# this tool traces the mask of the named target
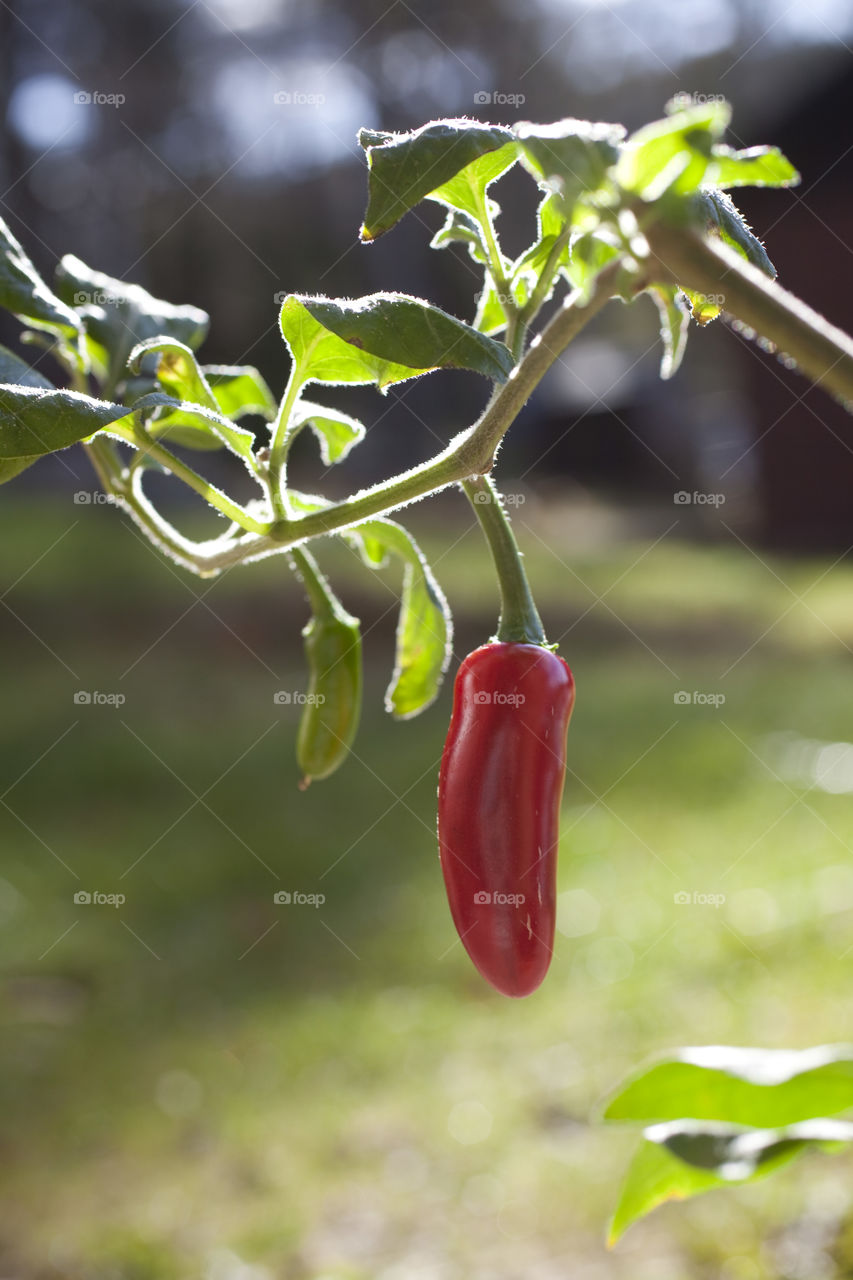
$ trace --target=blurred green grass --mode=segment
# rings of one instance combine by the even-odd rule
[[[853,938],[853,816],[849,799],[779,779],[771,734],[787,731],[822,740],[850,740],[853,574],[848,563],[754,555],[736,541],[698,547],[669,538],[584,540],[573,515],[557,506],[521,510],[516,519],[541,612],[579,681],[562,824],[558,950],[546,985],[526,1002],[507,1002],[484,986],[458,945],[443,899],[434,838],[435,784],[451,689],[416,722],[393,724],[381,708],[393,655],[395,575],[352,568],[348,551],[331,546],[324,555],[348,606],[364,618],[368,664],[365,714],[354,757],[334,779],[300,793],[293,751],[297,709],[273,704],[274,691],[304,686],[299,636],[306,609],[278,559],[202,583],[160,562],[114,510],[5,499],[1,512],[4,675],[0,794],[4,1155],[0,1258],[7,1274],[112,1280],[309,1278],[711,1276],[751,1280],[780,1273],[768,1239],[811,1210],[816,1187],[835,1186],[846,1163],[815,1160],[759,1187],[661,1211],[605,1256],[602,1233],[633,1138],[589,1125],[590,1108],[640,1058],[674,1044],[721,1042],[798,1046],[851,1037],[847,975]],[[454,505],[406,513],[429,553],[457,617],[457,660],[494,627],[494,586],[478,533]],[[323,908],[276,906],[275,889],[325,893]],[[122,707],[74,705],[76,689],[123,693]],[[73,903],[79,888],[127,895],[121,908]],[[721,707],[675,703],[678,690],[726,695]],[[722,905],[675,902],[678,893],[726,896]]]

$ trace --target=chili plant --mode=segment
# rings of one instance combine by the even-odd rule
[[[853,403],[853,342],[776,283],[773,265],[726,192],[741,186],[787,187],[800,180],[791,163],[773,146],[734,150],[723,141],[730,113],[723,101],[685,108],[674,99],[663,118],[628,136],[620,125],[574,120],[497,126],[466,119],[433,121],[408,134],[363,130],[359,136],[368,165],[368,201],[360,238],[367,243],[388,232],[423,199],[441,204],[447,217],[431,244],[466,250],[483,277],[472,324],[421,299],[388,291],[353,300],[290,293],[281,306],[279,327],[290,357],[289,377],[279,398],[253,366],[202,365],[197,358],[210,318],[192,305],[173,305],[66,256],[49,287],[5,224],[0,221],[0,303],[23,322],[22,341],[50,353],[57,371],[53,377],[0,347],[0,481],[8,481],[49,453],[81,442],[104,489],[161,552],[200,577],[279,553],[304,585],[313,616],[304,633],[311,681],[296,749],[305,782],[329,776],[344,761],[356,732],[361,700],[361,641],[357,622],[338,600],[314,557],[316,539],[336,535],[355,547],[369,568],[399,557],[404,572],[394,672],[385,705],[398,718],[414,717],[434,701],[451,654],[451,619],[446,601],[415,539],[389,514],[450,486],[460,486],[483,529],[495,563],[502,608],[496,636],[462,663],[440,781],[439,828],[442,864],[455,922],[483,976],[507,994],[525,995],[542,981],[552,948],[557,822],[574,685],[566,664],[548,646],[492,471],[501,442],[533,390],[575,336],[611,299],[630,304],[647,293],[661,314],[661,377],[673,377],[682,358],[691,321],[705,326],[724,309],[848,407]],[[607,1106],[606,1119],[651,1122],[614,1218],[613,1237],[663,1199],[761,1175],[806,1147],[848,1140],[851,1126],[821,1117],[852,1104],[849,1049],[783,1056],[723,1049],[682,1051],[630,1084]],[[477,420],[428,461],[336,502],[292,487],[287,464],[296,435],[310,428],[327,465],[343,463],[365,434],[364,425],[326,402],[324,386],[371,384],[379,390],[445,367],[481,374],[492,387]],[[535,234],[527,250],[514,259],[501,247],[493,187],[515,165],[525,170],[540,192]],[[150,500],[145,479],[162,471],[199,494],[228,524],[203,542],[189,538]],[[211,483],[190,460],[214,449],[232,454],[257,487],[254,498],[242,503]],[[463,791],[495,810],[469,825],[459,819]],[[241,423],[250,414],[267,419],[260,438]],[[828,1083],[839,1085],[830,1107],[815,1100]]]

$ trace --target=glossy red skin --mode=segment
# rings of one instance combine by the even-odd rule
[[[453,920],[469,956],[483,977],[504,995],[519,997],[532,993],[543,981],[553,954],[559,812],[565,773],[567,730],[574,702],[574,680],[565,660],[543,647],[516,643],[493,643],[476,649],[462,663],[455,682],[453,710],[441,764],[438,797],[438,826],[440,859]],[[494,895],[524,895],[524,903],[494,901]],[[481,891],[492,895],[489,903],[474,901]]]

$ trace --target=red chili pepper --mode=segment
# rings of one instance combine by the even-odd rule
[[[525,643],[491,643],[474,650],[462,663],[455,682],[453,711],[441,763],[438,798],[438,824],[440,859],[453,920],[467,952],[483,977],[504,995],[519,997],[532,993],[544,979],[553,953],[559,813],[566,763],[566,737],[574,700],[574,680],[566,662],[547,648]]]

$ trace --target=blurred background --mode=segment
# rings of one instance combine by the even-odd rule
[[[444,1280],[828,1277],[853,1275],[850,1162],[817,1158],[757,1187],[662,1210],[608,1255],[601,1241],[634,1136],[589,1123],[595,1102],[646,1055],[677,1044],[718,1042],[796,1047],[853,1037],[846,978],[853,941],[851,658],[853,651],[853,434],[847,414],[732,325],[693,328],[680,374],[661,383],[657,312],[643,299],[607,308],[545,379],[503,447],[495,478],[507,492],[545,624],[579,680],[563,818],[558,949],[547,985],[527,1002],[508,1003],[484,986],[460,950],[443,900],[434,839],[435,784],[451,689],[415,723],[393,724],[381,708],[392,660],[399,575],[357,569],[345,548],[317,548],[366,637],[367,707],[353,758],[336,777],[301,794],[293,754],[298,709],[273,703],[276,690],[303,688],[303,599],[278,558],[203,583],[161,561],[120,514],[101,502],[81,450],[45,460],[2,490],[0,616],[5,671],[0,766],[2,1092],[0,1266],[3,1276],[97,1280]],[[853,12],[844,1],[535,0],[531,3],[295,5],[288,0],[17,2],[0,5],[0,211],[48,279],[62,253],[212,315],[205,361],[256,364],[279,395],[288,367],[276,320],[280,292],[413,291],[470,320],[478,283],[467,256],[427,248],[443,214],[426,203],[370,248],[357,244],[366,186],[357,128],[413,128],[435,115],[548,121],[565,115],[643,125],[677,92],[731,100],[735,145],[778,144],[803,174],[800,188],[738,197],[787,286],[838,325],[850,328]],[[447,372],[390,391],[339,390],[334,402],[364,419],[369,434],[340,474],[325,473],[307,442],[296,460],[301,485],[339,495],[428,457],[483,406],[482,381]],[[494,630],[496,590],[479,534],[460,495],[451,492],[406,513],[449,597],[457,625],[453,666]],[[532,239],[536,193],[515,170],[496,188],[504,246],[517,253]],[[274,905],[279,889],[324,894],[322,908]],[[121,905],[74,902],[77,892],[123,895]],[[17,326],[2,317],[0,341],[17,348]]]

